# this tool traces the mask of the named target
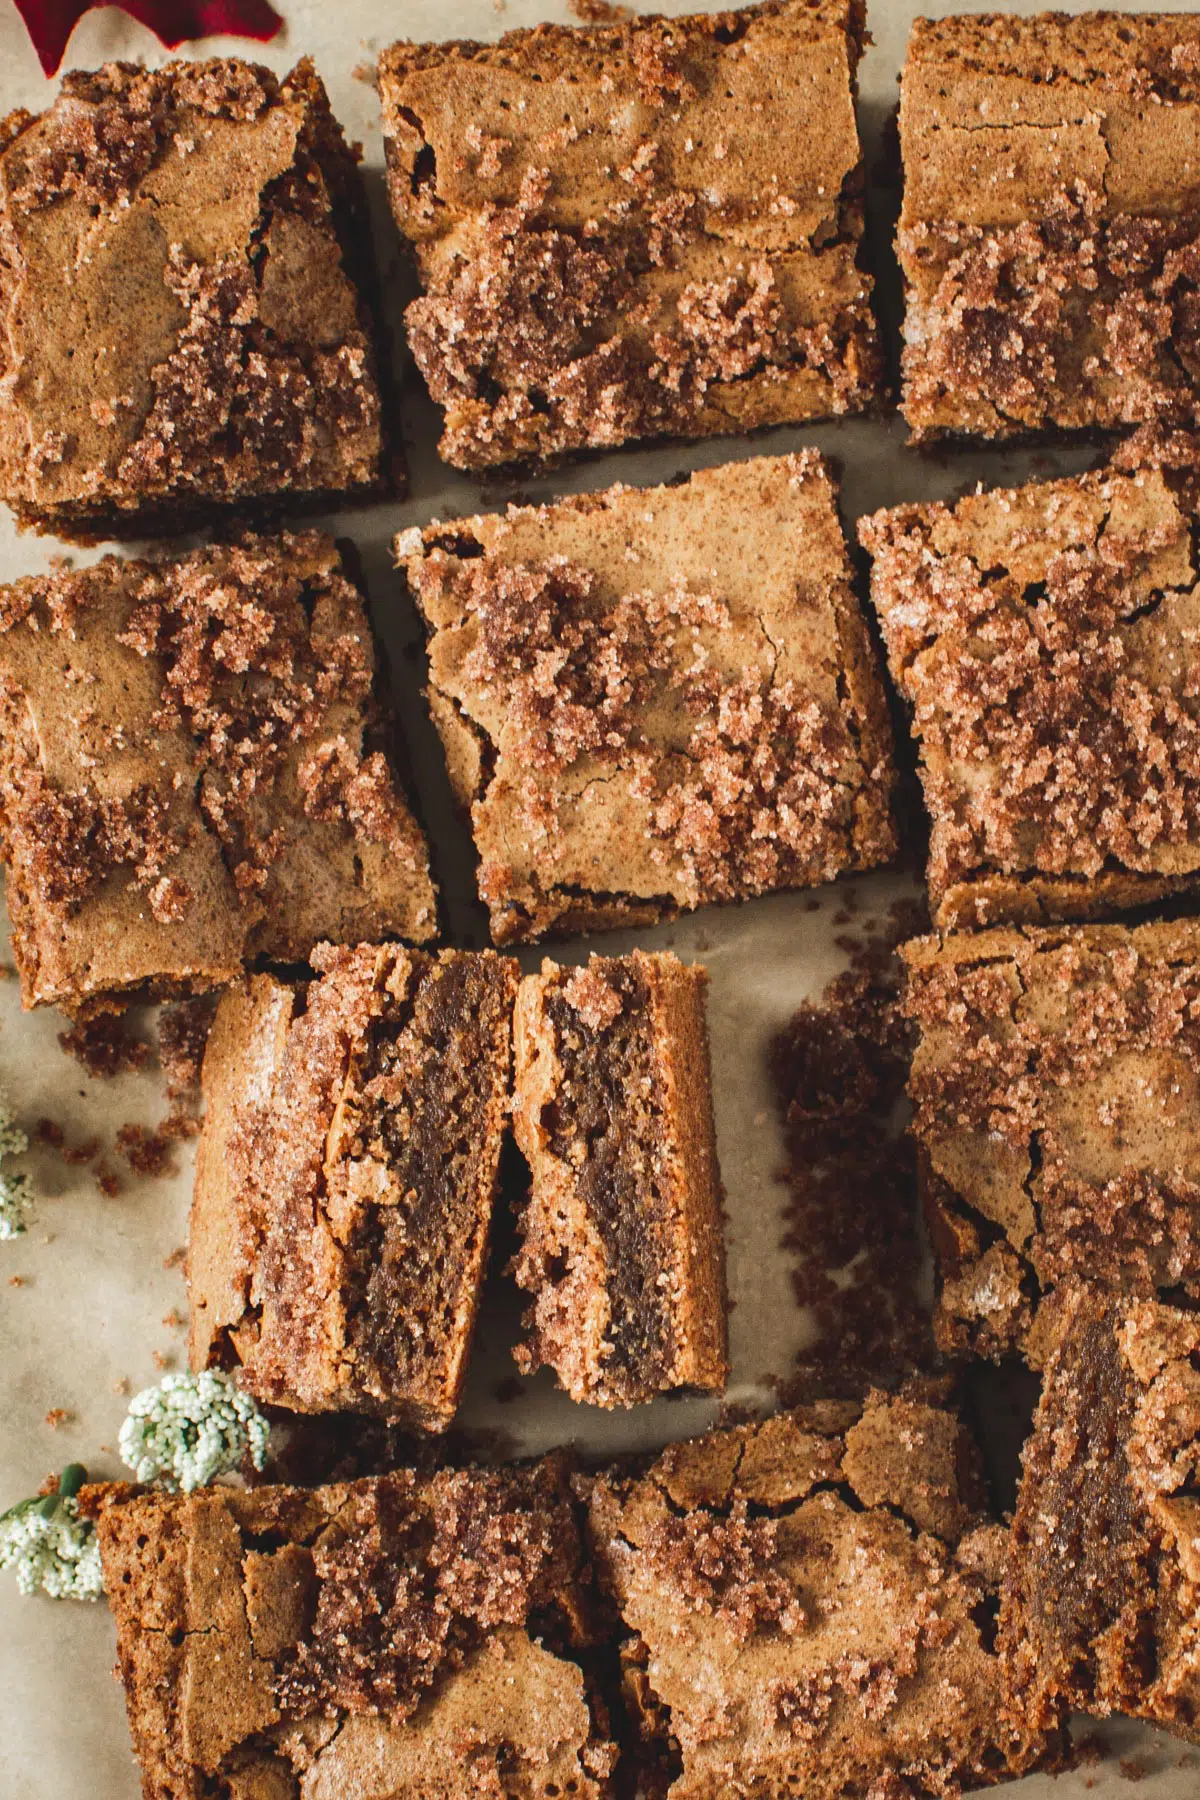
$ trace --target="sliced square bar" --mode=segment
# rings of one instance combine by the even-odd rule
[[[905,191],[896,244],[907,288],[902,407],[917,441],[951,433],[997,438],[1158,422],[1193,425],[1200,414],[1200,358],[1194,349],[1200,317],[1195,280],[1200,252],[1200,16],[1087,12],[1074,16],[1053,11],[1026,18],[998,14],[915,21],[902,77],[900,119]]]
[[[379,82],[392,209],[414,251],[423,292],[405,314],[414,357],[446,419],[440,453],[456,467],[475,468],[659,436],[700,437],[861,410],[879,397],[881,368],[867,274],[858,266],[863,224],[861,152],[854,117],[855,75],[865,38],[860,0],[776,0],[738,11],[672,18],[646,16],[583,30],[549,25],[509,33],[498,43],[397,44],[380,57]]]
[[[302,962],[316,943],[397,936],[422,942],[435,934],[435,898],[425,845],[385,753],[388,725],[376,699],[376,655],[364,602],[329,537],[310,532],[239,540],[155,562],[104,559],[93,567],[30,578],[0,589],[0,831],[16,960],[26,1007],[51,1001],[74,1011],[224,985],[256,958]]]
[[[612,1588],[628,1637],[622,1649],[626,1703],[650,1750],[657,1749],[673,1800],[715,1800],[726,1795],[804,1796],[804,1800],[857,1800],[960,1792],[1024,1773],[1056,1750],[1055,1738],[1011,1723],[1002,1715],[999,1669],[986,1624],[996,1598],[1008,1533],[983,1517],[975,1448],[956,1416],[916,1389],[894,1397],[873,1393],[863,1405],[828,1402],[670,1448],[638,1479],[602,1475],[591,1492],[591,1532],[601,1578]]]
[[[129,536],[174,529],[215,509],[275,498],[316,506],[382,490],[384,447],[372,317],[367,302],[369,239],[361,180],[312,63],[302,60],[286,79],[233,58],[146,69],[125,62],[64,75],[59,96],[40,117],[17,111],[0,124],[0,336],[5,346],[0,399],[0,491],[22,523],[65,536]]]
[[[1194,1740],[1200,1737],[1200,1363],[1200,1314],[1148,1300],[1116,1299],[1080,1284],[1064,1299],[1024,1465],[1001,1599],[999,1647],[1009,1707],[1032,1730],[1055,1730],[1071,1711],[1138,1716]]]
[[[291,984],[260,975],[222,997],[202,1071],[207,1112],[197,1160],[188,1262],[192,1367],[236,1367],[240,1382],[259,1399],[299,1411],[361,1410],[437,1431],[450,1425],[460,1395],[483,1277],[511,1089],[512,1013],[519,971],[515,962],[490,952],[410,952],[396,946],[322,947],[313,956],[319,979]]]
[[[231,1800],[459,1800],[462,1796],[507,1793],[601,1800],[614,1758],[605,1715],[580,1664],[590,1638],[588,1586],[565,1470],[554,1459],[533,1467],[395,1474],[326,1488],[216,1488],[186,1496],[123,1487],[85,1488],[82,1505],[97,1518],[105,1582],[114,1616],[130,1726],[147,1800],[219,1794]]]
[[[470,812],[480,862],[479,883],[496,943],[656,920],[705,903],[814,884],[885,862],[894,854],[892,743],[886,703],[837,515],[835,487],[823,458],[812,452],[709,468],[674,486],[609,491],[407,531],[396,548],[430,632],[430,699],[458,799]]]
[[[575,970],[544,962],[541,974],[523,978],[516,1003],[514,1133],[531,1169],[530,1197],[518,1222],[523,1244],[514,1264],[517,1283],[534,1297],[525,1322],[531,1333],[517,1360],[527,1372],[548,1364],[573,1398],[609,1407],[633,1405],[683,1385],[721,1392],[727,1378],[724,1249],[704,1004],[707,973],[670,955],[635,952],[620,958],[594,957]]]
[[[910,1076],[925,1203],[938,1271],[937,1336],[944,1351],[1000,1357],[1021,1350],[1039,1363],[1045,1354],[1045,1294],[1072,1277],[1114,1291],[1183,1288],[1200,1300],[1200,922],[1139,926],[1003,929],[912,941],[901,950],[909,971],[905,1007],[920,1033]]]
[[[1193,537],[1200,514],[1200,445],[1187,438],[1129,445],[1106,470],[1018,489],[977,492],[953,505],[905,505],[858,521],[858,537],[874,558],[871,589],[894,681],[910,705],[931,832],[928,877],[934,921],[943,928],[1029,921],[1103,917],[1115,908],[1139,906],[1200,882],[1200,700],[1194,646],[1200,615]]]

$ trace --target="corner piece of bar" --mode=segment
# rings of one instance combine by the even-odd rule
[[[39,117],[18,111],[0,122],[0,334],[5,346],[0,402],[0,492],[23,525],[83,539],[178,531],[229,508],[325,506],[386,491],[386,460],[366,204],[359,172],[310,59],[283,76],[234,58],[171,61],[158,70],[121,62],[64,74],[59,94]]]
[[[1080,1284],[1064,1297],[1024,1467],[1001,1601],[999,1645],[1009,1707],[1032,1730],[1055,1729],[1072,1710],[1103,1716],[1116,1712],[1144,1719],[1195,1741],[1200,1738],[1200,1367],[1200,1313],[1149,1300],[1107,1295]]]
[[[610,490],[404,532],[395,546],[429,633],[430,701],[458,801],[470,816],[479,859],[479,883],[496,943],[655,921],[686,908],[819,883],[886,862],[895,854],[893,745],[886,701],[839,521],[835,480],[822,456],[809,451],[709,468],[671,486]]]
[[[590,1490],[590,1533],[601,1579],[612,1591],[628,1636],[622,1651],[625,1703],[670,1782],[669,1800],[724,1800],[729,1794],[803,1795],[805,1800],[873,1800],[874,1796],[950,1793],[1015,1777],[1057,1756],[1058,1737],[1014,1724],[1002,1713],[1000,1671],[990,1635],[1007,1533],[983,1515],[976,1448],[937,1390],[914,1385],[895,1396],[871,1393],[864,1404],[827,1402],[668,1448],[642,1477],[601,1474]]]
[[[522,1244],[514,1265],[517,1283],[534,1297],[525,1319],[531,1335],[517,1358],[527,1371],[548,1364],[573,1398],[609,1407],[633,1405],[683,1385],[720,1392],[727,1378],[726,1303],[720,1181],[713,1124],[704,1000],[706,973],[669,955],[634,952],[624,958],[593,958],[575,970],[545,962],[541,974],[522,979],[516,1005],[514,1132],[531,1170],[531,1192],[518,1223]]]
[[[213,1488],[187,1497],[128,1487],[88,1487],[80,1503],[97,1521],[106,1589],[114,1615],[132,1739],[141,1767],[145,1800],[220,1794],[234,1800],[445,1800],[511,1791],[602,1800],[615,1759],[605,1709],[585,1669],[595,1627],[589,1582],[564,1466],[553,1458],[528,1467],[395,1474],[327,1487]]]
[[[1007,929],[914,940],[901,949],[908,970],[905,1009],[919,1031],[910,1080],[924,1205],[935,1256],[938,1292],[935,1327],[943,1351],[1044,1359],[1050,1292],[1076,1278],[1108,1292],[1183,1289],[1200,1299],[1200,923],[1183,921],[1142,925]]]
[[[420,943],[436,933],[436,901],[425,840],[407,805],[389,755],[392,726],[378,696],[377,658],[366,607],[331,538],[312,531],[271,537],[251,535],[153,561],[104,559],[94,566],[24,579],[0,590],[0,838],[24,1005],[55,1003],[74,1012],[223,986],[258,959],[303,962],[315,943],[396,936]]]
[[[859,520],[857,535],[874,560],[870,586],[894,682],[909,705],[931,829],[928,876],[933,920],[943,928],[1104,917],[1200,885],[1200,707],[1194,647],[1200,616],[1195,542],[1200,509],[1200,439],[1139,432],[1097,472],[1005,490],[976,491],[954,504],[905,505]]]
[[[916,441],[957,433],[993,438],[1117,429],[1142,424],[1195,425],[1200,414],[1200,362],[1195,354],[1200,260],[1200,15],[1089,11],[1073,16],[1055,11],[1022,18],[998,14],[915,21],[901,80],[900,129],[905,192],[896,241],[906,285],[902,407]]]
[[[396,44],[379,58],[379,84],[391,203],[399,228],[413,248],[423,292],[405,313],[414,358],[445,418],[440,454],[455,466],[472,469],[668,435],[692,438],[863,410],[880,397],[882,369],[866,271],[860,266],[863,214],[861,153],[854,116],[855,76],[866,38],[860,0],[771,0],[739,11],[670,18],[646,16],[586,29],[547,25],[508,33],[497,43]]]
[[[314,956],[317,978],[305,984],[258,976],[222,997],[203,1064],[206,1116],[198,1155],[189,1251],[190,1347],[193,1367],[228,1366],[258,1399],[300,1412],[364,1411],[434,1431],[450,1425],[461,1392],[482,1283],[510,1100],[512,1020],[518,965],[491,952],[425,952],[365,945],[346,950],[323,945]]]

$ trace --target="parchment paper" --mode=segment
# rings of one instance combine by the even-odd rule
[[[35,1227],[19,1243],[0,1245],[0,1509],[35,1489],[48,1471],[78,1457],[100,1476],[121,1473],[114,1446],[127,1395],[186,1363],[179,1322],[187,1304],[176,1252],[185,1242],[192,1158],[186,1146],[174,1178],[125,1182],[117,1198],[102,1197],[92,1175],[43,1150],[29,1159],[42,1198]],[[775,1178],[782,1157],[764,1059],[769,1039],[803,997],[815,997],[842,964],[833,921],[845,892],[822,889],[818,911],[803,893],[710,910],[635,938],[707,963],[719,1151],[727,1191],[733,1373],[730,1398],[753,1399],[772,1375],[786,1374],[808,1327],[792,1296],[793,1255],[779,1249],[784,1191]],[[21,1597],[7,1578],[0,1581],[0,1800],[135,1800],[140,1789],[129,1749],[107,1608]],[[472,895],[470,845],[451,811],[439,744],[421,706],[417,626],[391,565],[389,543],[399,527],[504,504],[506,488],[451,473],[436,460],[437,413],[410,378],[403,415],[413,481],[409,499],[319,521],[360,546],[377,627],[386,646],[455,942],[484,943],[483,917]],[[392,38],[495,37],[506,29],[569,16],[562,0],[338,0],[279,0],[289,22],[279,41],[265,48],[212,39],[196,53],[243,53],[285,71],[301,53],[313,55],[348,135],[362,141],[386,302],[394,332],[407,294],[396,235],[385,206],[376,98],[361,71]],[[600,456],[521,485],[532,498],[668,478],[680,470],[815,444],[841,461],[845,519],[887,503],[951,496],[979,478],[998,484],[1085,467],[1091,454],[960,453],[932,459],[905,448],[902,423],[858,421]],[[715,1414],[712,1403],[680,1399],[617,1415],[572,1405],[544,1373],[505,1405],[494,1390],[516,1372],[508,1354],[509,1321],[489,1304],[477,1343],[462,1423],[509,1433],[529,1452],[573,1440],[594,1451],[660,1444],[703,1428]],[[156,1123],[165,1112],[157,1074],[93,1080],[57,1047],[58,1014],[22,1015],[15,980],[0,981],[0,1079],[27,1129],[44,1115],[67,1126],[69,1141],[111,1140],[124,1122]],[[1104,1758],[1054,1782],[1039,1776],[1006,1789],[1018,1800],[1116,1797],[1136,1777],[1145,1800],[1180,1800],[1200,1794],[1200,1753],[1169,1737],[1116,1721],[1103,1727]],[[860,116],[869,170],[876,170],[913,6],[875,0],[869,15],[875,43],[862,64]],[[43,107],[52,94],[9,0],[0,0],[0,110]],[[72,38],[67,63],[90,68],[111,57],[164,60],[150,34],[115,11],[91,13]],[[18,535],[6,513],[0,516],[0,581],[42,569],[64,548],[50,539]],[[852,882],[865,915],[911,889],[899,876]],[[887,260],[888,194],[872,189],[877,259]],[[634,944],[632,933],[592,941],[613,951]],[[564,961],[587,955],[582,941],[554,951]],[[1157,0],[1156,11],[1186,11],[1188,0]],[[932,2],[930,13],[985,9]],[[57,1408],[70,1415],[55,1428],[46,1419]],[[69,552],[79,563],[103,552]]]

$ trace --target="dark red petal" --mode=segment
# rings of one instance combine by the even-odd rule
[[[174,49],[184,42],[220,34],[247,37],[264,43],[275,37],[283,22],[267,0],[119,0],[120,8],[153,31],[167,49]],[[75,23],[90,9],[91,0],[15,0],[46,75],[53,75],[60,65]]]

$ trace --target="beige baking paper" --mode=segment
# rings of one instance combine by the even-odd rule
[[[184,1282],[174,1252],[184,1244],[192,1157],[186,1150],[176,1178],[127,1182],[117,1198],[102,1197],[92,1175],[43,1152],[30,1159],[43,1199],[31,1233],[0,1248],[0,1509],[36,1488],[46,1473],[77,1457],[102,1476],[121,1472],[114,1448],[127,1394],[183,1365]],[[784,1191],[775,1178],[781,1152],[764,1061],[768,1040],[802,998],[815,996],[841,965],[833,919],[845,894],[823,889],[816,912],[802,893],[703,913],[635,939],[707,963],[719,1147],[727,1194],[734,1400],[753,1398],[790,1365],[807,1327],[792,1295],[792,1255],[779,1249]],[[140,1788],[129,1751],[120,1688],[112,1679],[115,1636],[105,1607],[19,1597],[12,1579],[0,1578],[0,1800],[135,1800]],[[302,53],[313,56],[349,136],[363,142],[378,256],[393,326],[403,297],[399,244],[386,209],[375,94],[362,73],[392,38],[495,37],[506,29],[570,17],[562,0],[278,0],[288,19],[284,36],[266,49],[215,39],[197,53],[244,53],[284,71]],[[437,463],[435,410],[410,387],[404,422],[412,471],[411,498],[320,521],[361,549],[377,626],[389,652],[424,813],[438,847],[453,929],[461,942],[478,917],[464,907],[471,861],[462,828],[451,816],[440,750],[420,703],[416,624],[390,563],[389,544],[399,527],[488,508],[500,497]],[[521,486],[536,499],[623,482],[652,483],[697,467],[814,444],[842,463],[846,519],[884,504],[949,496],[977,478],[999,484],[1083,467],[1085,455],[961,454],[933,460],[906,449],[901,423],[853,422],[606,455]],[[15,980],[0,982],[0,1079],[26,1128],[44,1115],[66,1126],[70,1140],[111,1139],[123,1122],[157,1123],[164,1110],[156,1075],[93,1081],[57,1047],[58,1015],[22,1015]],[[509,1432],[529,1451],[572,1440],[596,1450],[658,1444],[704,1427],[715,1411],[706,1401],[668,1401],[615,1417],[571,1404],[543,1374],[502,1406],[494,1389],[514,1374],[501,1321],[486,1319],[475,1353],[463,1424]],[[1014,1800],[1113,1800],[1139,1774],[1138,1800],[1183,1800],[1200,1795],[1200,1751],[1128,1724],[1105,1726],[1106,1760],[1052,1783],[1042,1776],[1009,1787]],[[869,23],[875,41],[862,66],[860,115],[869,169],[875,169],[914,7],[874,0]],[[38,111],[52,94],[9,0],[0,0],[0,114],[21,105]],[[115,57],[163,61],[150,34],[112,10],[90,14],[71,40],[67,63],[88,68]],[[6,514],[0,520],[0,581],[43,569],[62,548],[51,539],[17,536]],[[887,876],[853,883],[865,913],[885,909],[905,885]],[[635,937],[618,934],[603,947],[626,948]],[[983,10],[935,3],[925,11]],[[1188,10],[1161,0],[1154,11]],[[585,955],[582,942],[557,955]]]

